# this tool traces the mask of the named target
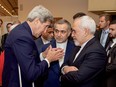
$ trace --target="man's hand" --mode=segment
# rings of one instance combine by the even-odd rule
[[[63,70],[63,71],[65,74],[71,71],[77,71],[79,69],[74,66],[67,66],[65,67],[64,65]]]
[[[48,52],[48,49],[49,51],[51,44],[43,53],[42,51],[42,55],[45,59]]]
[[[64,56],[64,51],[63,53],[64,50],[60,48],[52,48],[50,45],[47,53],[46,56],[46,57],[48,60],[50,62],[58,60]]]

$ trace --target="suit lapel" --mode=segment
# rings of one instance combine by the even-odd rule
[[[55,48],[56,48],[56,40],[53,39],[51,42],[52,47]]]
[[[111,41],[110,35],[109,33],[106,41],[105,48],[106,49],[110,41]]]
[[[59,67],[59,61],[56,61],[52,63],[51,66],[52,71],[56,73],[57,74],[59,74],[60,65]],[[52,40],[51,44],[53,48],[56,48],[56,40]]]
[[[64,58],[64,64],[68,59],[69,57],[72,52],[72,50],[75,46],[73,42],[68,40],[66,48],[66,50]]]
[[[77,63],[78,60],[84,55],[85,55],[86,52],[85,52],[88,47],[93,43],[95,42],[95,37],[91,39],[84,47],[76,59],[73,63],[73,64]]]
[[[115,53],[116,49],[116,42],[115,45],[111,48],[109,53],[111,58],[111,62],[113,62],[113,61],[116,57],[116,51]]]

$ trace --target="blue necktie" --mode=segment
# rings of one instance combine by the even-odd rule
[[[106,31],[103,31],[102,34],[100,41],[100,42],[104,48],[105,46],[105,37]]]

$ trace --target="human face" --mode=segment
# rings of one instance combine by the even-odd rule
[[[8,32],[10,32],[10,28],[12,25],[13,24],[8,24],[7,27]]]
[[[110,29],[109,34],[110,32],[110,37],[115,38],[116,38],[116,24],[111,24],[109,28]]]
[[[53,34],[53,28],[49,28],[45,29],[46,30],[42,33],[42,37],[47,40],[50,41],[51,41],[54,35]]]
[[[0,27],[1,27],[3,23],[2,22],[0,19]]]
[[[99,18],[99,27],[103,29],[107,29],[109,25],[109,21],[106,21],[104,16],[103,16]]]
[[[84,29],[79,28],[80,21],[78,20],[79,21],[75,20],[73,24],[72,35],[74,42],[76,46],[81,46],[83,43],[84,37],[85,39],[86,34]]]
[[[34,27],[33,30],[33,35],[37,38],[41,35],[44,30],[51,24],[49,23],[51,22],[47,21],[43,23],[40,22],[39,19],[35,19],[34,23],[32,24],[34,24],[33,27]]]
[[[65,42],[68,38],[71,32],[68,28],[67,24],[56,24],[56,26],[54,30],[54,37],[56,41],[56,42],[61,43]]]

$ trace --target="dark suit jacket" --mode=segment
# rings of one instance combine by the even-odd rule
[[[76,56],[72,54],[72,57],[68,59],[70,60],[65,64],[63,66],[67,65],[70,66],[74,66],[78,68],[80,70],[76,71],[72,71],[68,73],[61,76],[61,83],[62,87],[100,87],[101,83],[100,86],[98,82],[102,82],[101,81],[100,79],[104,76],[102,76],[105,70],[106,62],[106,54],[105,50],[98,41],[94,38],[92,38],[85,46],[78,56],[77,58],[73,63],[73,61],[75,57]],[[75,52],[74,54],[76,54]]]
[[[3,35],[2,34],[1,45],[2,50],[4,50],[4,47],[6,39],[8,35],[8,33],[7,33]]]
[[[52,62],[50,66],[49,72],[47,74],[49,75],[46,75],[46,78],[44,82],[44,86],[42,87],[60,87],[60,83],[59,79],[60,75],[60,70],[59,61],[54,61],[56,62]],[[68,58],[72,53],[73,48],[75,47],[74,42],[70,41],[68,41],[67,44],[66,51],[64,59],[64,62],[66,62]],[[54,49],[56,46],[56,41],[54,40],[52,40],[51,43],[47,44],[42,47],[42,51],[43,51],[51,44]],[[39,82],[38,80],[37,83]],[[37,85],[36,87],[38,87]]]
[[[42,76],[42,74],[48,70],[48,65],[46,61],[44,60],[41,62],[38,60],[39,56],[35,43],[33,39],[32,33],[30,28],[28,24],[26,23],[28,22],[26,22],[22,23],[23,24],[17,26],[16,28],[11,31],[7,38],[5,46],[5,60],[3,74],[3,87],[20,87],[19,84],[19,75],[18,64],[19,64],[21,71],[22,87],[32,87],[32,82],[36,80],[37,78]],[[36,63],[39,62],[41,63]]]
[[[36,45],[39,53],[40,51],[41,53],[41,49],[44,44],[40,36],[39,38],[35,40]]]
[[[116,43],[110,50],[109,55],[110,53],[109,57],[111,58],[111,63],[108,63],[106,69],[106,73],[107,77],[106,75],[107,79],[107,87],[116,87]]]
[[[98,30],[96,30],[95,34],[96,40],[97,38],[100,42],[101,35],[102,33],[102,29]],[[112,39],[108,36],[110,35],[108,35],[105,46],[105,50],[106,49],[108,45],[111,40]]]

